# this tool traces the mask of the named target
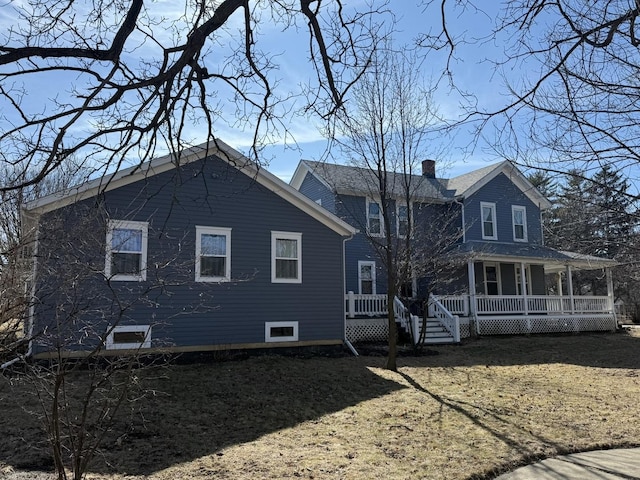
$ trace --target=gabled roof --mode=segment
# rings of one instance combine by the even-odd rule
[[[415,200],[443,202],[457,198],[466,198],[476,192],[500,174],[504,174],[535,204],[544,209],[550,208],[551,204],[528,180],[511,162],[505,160],[450,179],[434,179],[419,175],[410,175]],[[295,189],[299,189],[307,173],[311,172],[330,189],[340,194],[348,194],[371,195],[379,191],[377,184],[377,178],[371,170],[364,168],[303,160],[298,165],[290,183]],[[400,173],[389,173],[391,185],[391,196],[403,196],[403,187],[404,175]]]
[[[379,193],[378,179],[371,169],[306,160],[302,160],[298,165],[290,183],[293,188],[299,189],[307,173],[311,172],[329,189],[339,194],[350,194],[374,196]],[[405,190],[403,186],[406,178],[410,179],[410,187],[413,192],[412,197],[416,200],[421,200],[435,202],[443,202],[451,199],[453,195],[447,192],[440,181],[420,175],[411,175],[407,177],[400,173],[388,172],[390,196],[402,197]]]
[[[507,176],[534,204],[539,205],[541,209],[551,208],[551,204],[511,162],[506,160],[501,162],[487,166],[453,178],[445,181],[446,188],[455,192],[456,196],[468,197],[480,189],[487,184],[501,173]]]
[[[303,195],[295,189],[220,140],[214,140],[182,151],[179,156],[169,154],[135,166],[81,184],[65,190],[42,197],[27,203],[23,210],[28,214],[40,215],[95,196],[170,170],[210,156],[215,155],[248,176],[262,186],[266,188],[341,235],[348,236],[355,234],[356,229]]]

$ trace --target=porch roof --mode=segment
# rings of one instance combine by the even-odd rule
[[[457,253],[469,256],[475,260],[536,263],[544,265],[546,272],[562,271],[567,266],[584,270],[612,267],[619,263],[613,260],[574,252],[556,250],[547,246],[523,243],[469,241],[458,246]]]

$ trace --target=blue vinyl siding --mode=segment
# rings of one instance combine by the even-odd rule
[[[100,197],[109,218],[149,222],[147,281],[140,282],[111,282],[121,302],[132,303],[122,324],[154,324],[152,333],[155,347],[163,341],[179,346],[215,345],[264,342],[264,323],[271,321],[298,321],[300,341],[338,340],[344,337],[343,237],[234,168],[215,158],[209,158],[107,192]],[[231,228],[231,281],[219,284],[195,282],[195,225]],[[271,230],[302,233],[302,284],[275,284],[271,282]],[[41,223],[51,225],[60,217],[67,230],[72,230],[79,220],[74,217],[87,218],[86,212],[95,211],[96,199],[90,199],[47,214]],[[95,241],[92,250],[94,267],[101,272],[104,267],[106,223],[104,218],[94,221]],[[88,297],[99,291],[103,303],[108,302],[105,281],[96,273],[86,284]],[[44,322],[56,301],[54,288],[37,313]],[[61,248],[56,239],[44,237],[41,242],[43,254]],[[90,319],[85,315],[85,321],[102,321],[105,327],[109,320]]]
[[[540,220],[540,209],[505,175],[501,173],[464,201],[465,207],[466,240],[482,240],[482,229],[480,202],[494,203],[496,206],[497,242],[513,242],[512,205],[526,206],[527,221],[528,243],[535,244],[542,244],[542,232]]]
[[[335,195],[332,190],[319,180],[311,173],[307,173],[299,189],[300,193],[301,193],[316,203],[320,200],[320,205],[335,215],[336,213],[336,204]]]

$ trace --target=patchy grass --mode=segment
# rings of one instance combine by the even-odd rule
[[[123,412],[89,478],[105,480],[227,479],[313,478],[318,479],[420,478],[475,479],[487,478],[531,460],[562,453],[600,448],[640,445],[640,338],[629,334],[596,334],[592,335],[489,338],[468,341],[462,346],[435,347],[439,355],[399,358],[399,373],[383,371],[381,357],[310,358],[256,357],[247,360],[175,366],[142,373],[151,396]],[[0,401],[3,409],[0,424],[0,478],[50,478],[33,472],[51,465],[36,418],[27,412],[38,408],[23,378],[0,378]]]

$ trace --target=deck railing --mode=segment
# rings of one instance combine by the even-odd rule
[[[350,291],[345,295],[346,313],[349,318],[353,318],[357,316],[364,316],[375,317],[387,315],[387,294],[356,294]]]
[[[429,316],[438,319],[439,322],[449,333],[453,338],[454,343],[460,343],[460,323],[459,316],[453,313],[445,307],[438,297],[430,295],[428,306],[429,312]]]
[[[475,310],[478,315],[529,314],[576,314],[599,313],[611,313],[610,300],[608,296],[576,296],[572,298],[567,296],[561,296],[531,295],[526,297],[514,295],[504,295],[498,296],[476,295],[475,300]],[[439,300],[451,313],[462,316],[470,316],[470,301],[468,295],[458,295],[454,296],[439,296]]]

